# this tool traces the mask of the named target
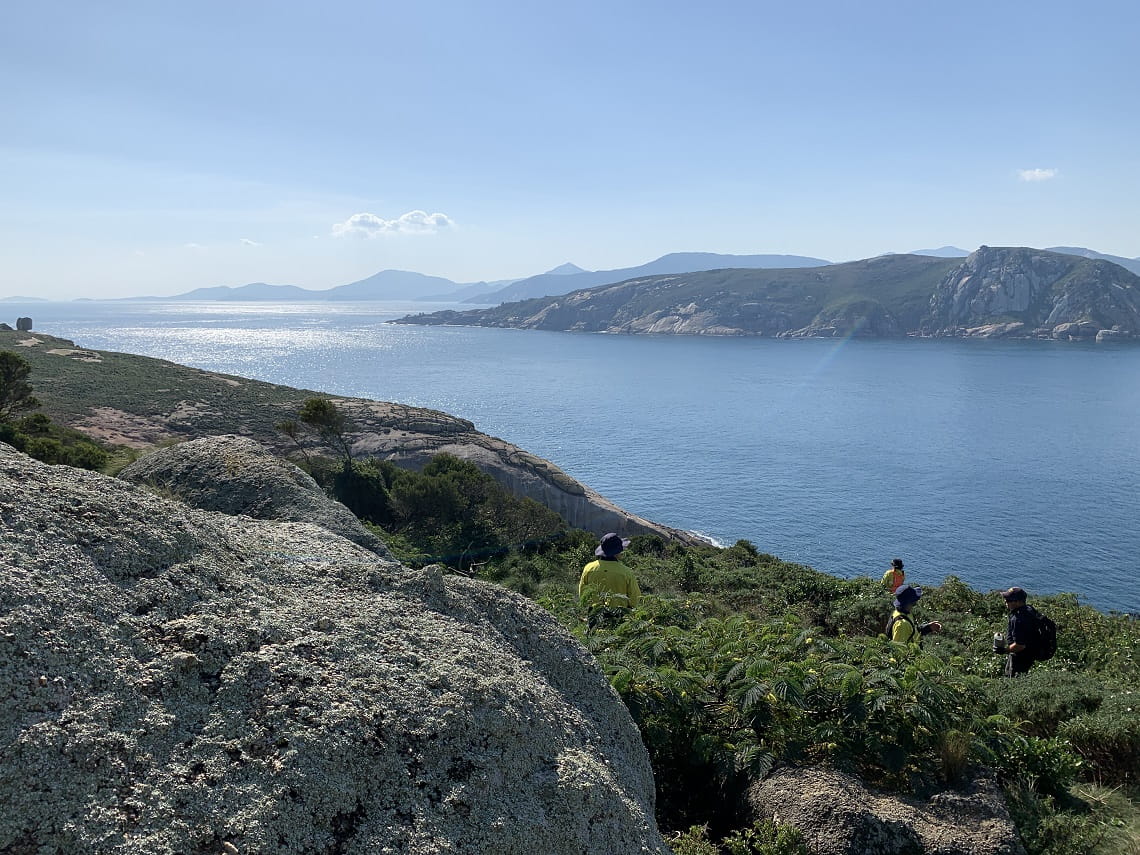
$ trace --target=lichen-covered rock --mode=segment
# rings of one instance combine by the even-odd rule
[[[257,519],[312,522],[386,557],[391,557],[383,542],[367,530],[345,506],[329,498],[312,477],[291,463],[275,456],[254,440],[233,435],[198,439],[160,449],[131,463],[120,472],[119,477],[133,483],[147,485],[167,491],[193,507],[232,515],[243,514]]]
[[[1024,850],[997,783],[981,778],[964,790],[946,790],[923,800],[874,793],[854,777],[836,771],[817,768],[784,768],[751,788],[747,798],[754,816],[799,828],[812,855],[1024,855]]]
[[[414,572],[310,523],[261,521],[199,510],[120,481],[69,467],[48,467],[0,444],[0,835],[0,852],[58,853],[403,853],[667,853],[653,822],[653,782],[647,756],[631,718],[588,655],[544,610],[509,592],[431,569]]]

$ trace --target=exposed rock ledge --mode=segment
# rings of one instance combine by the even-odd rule
[[[76,348],[73,342],[49,336],[0,332],[0,348],[16,349],[33,364],[33,381],[46,413],[100,441],[143,448],[164,442],[224,434],[242,434],[285,455],[296,450],[274,425],[294,417],[304,399],[316,395],[331,398],[353,417],[351,437],[355,454],[379,456],[410,468],[421,468],[434,454],[445,452],[473,462],[516,495],[531,498],[559,513],[570,525],[599,535],[612,530],[626,536],[649,533],[686,542],[699,542],[698,536],[652,522],[626,511],[549,462],[500,439],[479,432],[472,422],[438,411],[399,404],[333,396],[204,371],[148,357]]]
[[[799,828],[812,855],[1002,855],[1026,855],[997,783],[990,779],[977,779],[967,791],[947,790],[924,800],[875,793],[851,776],[831,769],[810,768],[785,768],[749,789],[748,802],[755,816]]]
[[[416,574],[312,523],[262,521],[193,509],[117,480],[67,467],[48,467],[0,444],[0,804],[0,851],[43,855],[217,853],[515,853],[668,852],[654,826],[654,788],[647,755],[628,713],[587,653],[541,609],[511,592],[427,569]]]

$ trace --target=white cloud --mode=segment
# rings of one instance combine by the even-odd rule
[[[1058,170],[1053,168],[1035,168],[1033,169],[1025,169],[1017,170],[1020,180],[1028,182],[1033,182],[1046,181],[1052,179],[1058,174]]]
[[[446,214],[440,213],[429,214],[421,210],[415,210],[406,213],[395,219],[385,219],[370,213],[358,213],[351,216],[344,222],[332,225],[332,235],[338,237],[352,236],[369,238],[387,234],[426,234],[435,233],[454,226],[454,222]]]
[[[262,245],[260,243],[247,238],[241,238],[240,241],[243,245],[255,247]]]
[[[193,250],[200,250],[204,248],[199,244],[190,242],[185,244],[185,248]]]

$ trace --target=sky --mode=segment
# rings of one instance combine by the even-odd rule
[[[5,5],[0,61],[0,296],[68,298],[170,295],[201,287],[262,282],[328,289],[387,269],[411,270],[463,282],[521,278],[570,262],[591,270],[636,266],[670,252],[787,253],[838,261],[944,246],[1081,246],[1125,257],[1140,256],[1140,68],[1135,60],[1140,4],[1133,2],[921,2],[590,0],[561,4],[498,0],[423,3],[196,0],[192,3],[60,0]]]

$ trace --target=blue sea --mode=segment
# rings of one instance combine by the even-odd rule
[[[1071,590],[1099,608],[1140,612],[1135,576],[1140,543],[1140,346],[947,340],[847,341],[607,335],[388,324],[391,318],[449,306],[419,303],[346,304],[75,302],[0,305],[0,312],[32,316],[37,331],[72,339],[82,346],[148,355],[202,368],[305,388],[434,408],[469,419],[480,429],[546,458],[630,511],[671,526],[699,532],[727,545],[746,537],[764,551],[841,576],[880,575],[892,557],[903,557],[909,580],[935,584],[951,573],[984,591],[1019,584],[1032,594]]]

